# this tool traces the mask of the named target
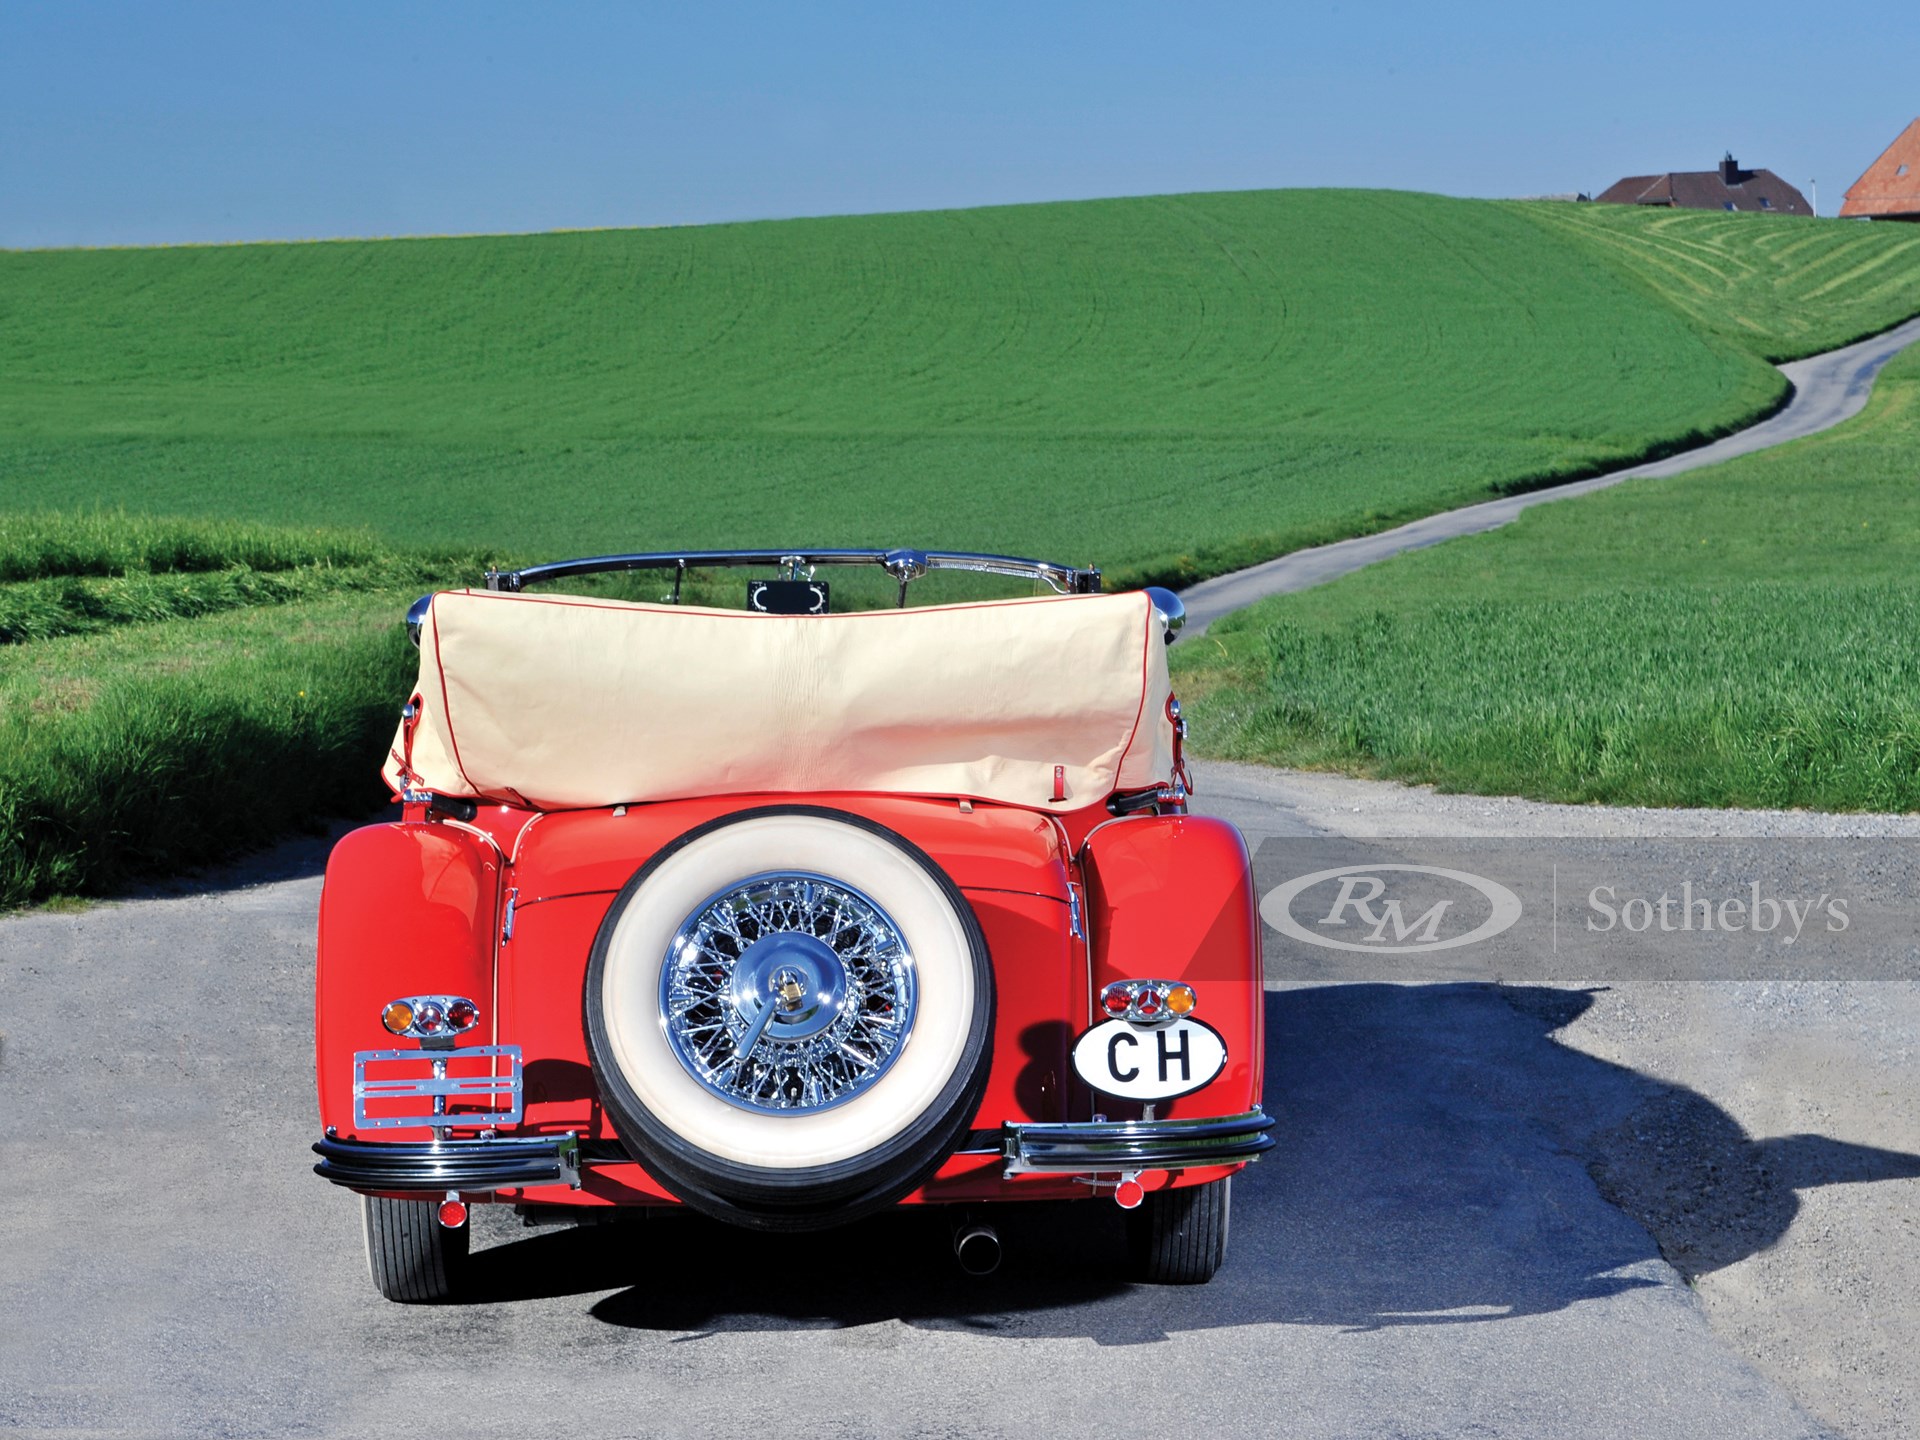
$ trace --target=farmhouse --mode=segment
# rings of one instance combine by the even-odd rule
[[[1715,170],[1638,176],[1623,178],[1597,196],[1596,202],[1664,207],[1809,215],[1813,212],[1803,193],[1769,170],[1742,169],[1729,152]]]
[[[1920,221],[1920,119],[1915,119],[1845,193],[1845,199],[1840,213],[1843,217]]]

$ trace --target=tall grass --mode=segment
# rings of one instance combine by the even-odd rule
[[[376,771],[416,664],[390,602],[357,596],[332,598],[283,610],[256,610],[22,647],[0,666],[0,908],[53,895],[104,893],[142,874],[168,872],[235,854],[325,817],[373,807],[384,793]]]
[[[1756,583],[1712,590],[1679,588],[1533,603],[1463,603],[1420,612],[1380,612],[1331,632],[1280,621],[1257,632],[1267,665],[1246,694],[1211,693],[1201,708],[1208,748],[1225,755],[1349,769],[1385,778],[1438,781],[1450,788],[1574,802],[1879,810],[1920,810],[1920,656],[1910,640],[1920,625],[1920,588],[1911,584]]]
[[[274,570],[256,570],[243,565],[194,572],[80,577],[0,584],[0,645],[12,645],[176,618],[190,618],[257,606],[281,605],[349,591],[392,593],[427,585],[438,569],[417,560],[388,556],[376,562],[343,566],[308,564]]]
[[[171,871],[236,853],[318,818],[372,805],[381,793],[377,764],[415,663],[399,622],[407,603],[423,590],[476,577],[474,558],[400,552],[365,534],[284,532],[253,525],[42,513],[0,522],[0,638],[0,908],[59,894],[101,893],[142,874]]]
[[[305,567],[362,566],[393,559],[393,546],[368,531],[285,528],[231,520],[160,517],[97,508],[74,513],[34,509],[23,513],[0,512],[0,583],[49,578],[207,572],[241,568],[258,572],[276,572]]]

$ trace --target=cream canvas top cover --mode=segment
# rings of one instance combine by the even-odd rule
[[[742,793],[883,792],[976,798],[1043,809],[1073,808],[1170,779],[1173,759],[1165,644],[1149,598],[1138,592],[814,616],[790,616],[485,591],[437,594],[420,634],[419,714],[409,741],[404,721],[383,774],[397,792],[410,768],[417,789],[558,809]]]

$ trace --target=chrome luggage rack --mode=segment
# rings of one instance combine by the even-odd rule
[[[683,580],[690,569],[718,567],[785,567],[788,579],[811,578],[814,568],[825,565],[877,565],[894,578],[899,587],[898,604],[904,608],[909,584],[932,571],[959,571],[1042,581],[1058,594],[1099,594],[1102,574],[1096,567],[1073,567],[1046,561],[988,554],[895,548],[889,550],[867,549],[676,551],[612,555],[553,562],[515,570],[487,570],[486,585],[489,590],[517,592],[530,585],[579,576],[642,569],[674,570],[673,603],[678,603]]]

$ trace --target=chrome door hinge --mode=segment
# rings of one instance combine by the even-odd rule
[[[509,890],[504,909],[501,937],[501,942],[505,943],[512,940],[518,891],[517,887]]]

